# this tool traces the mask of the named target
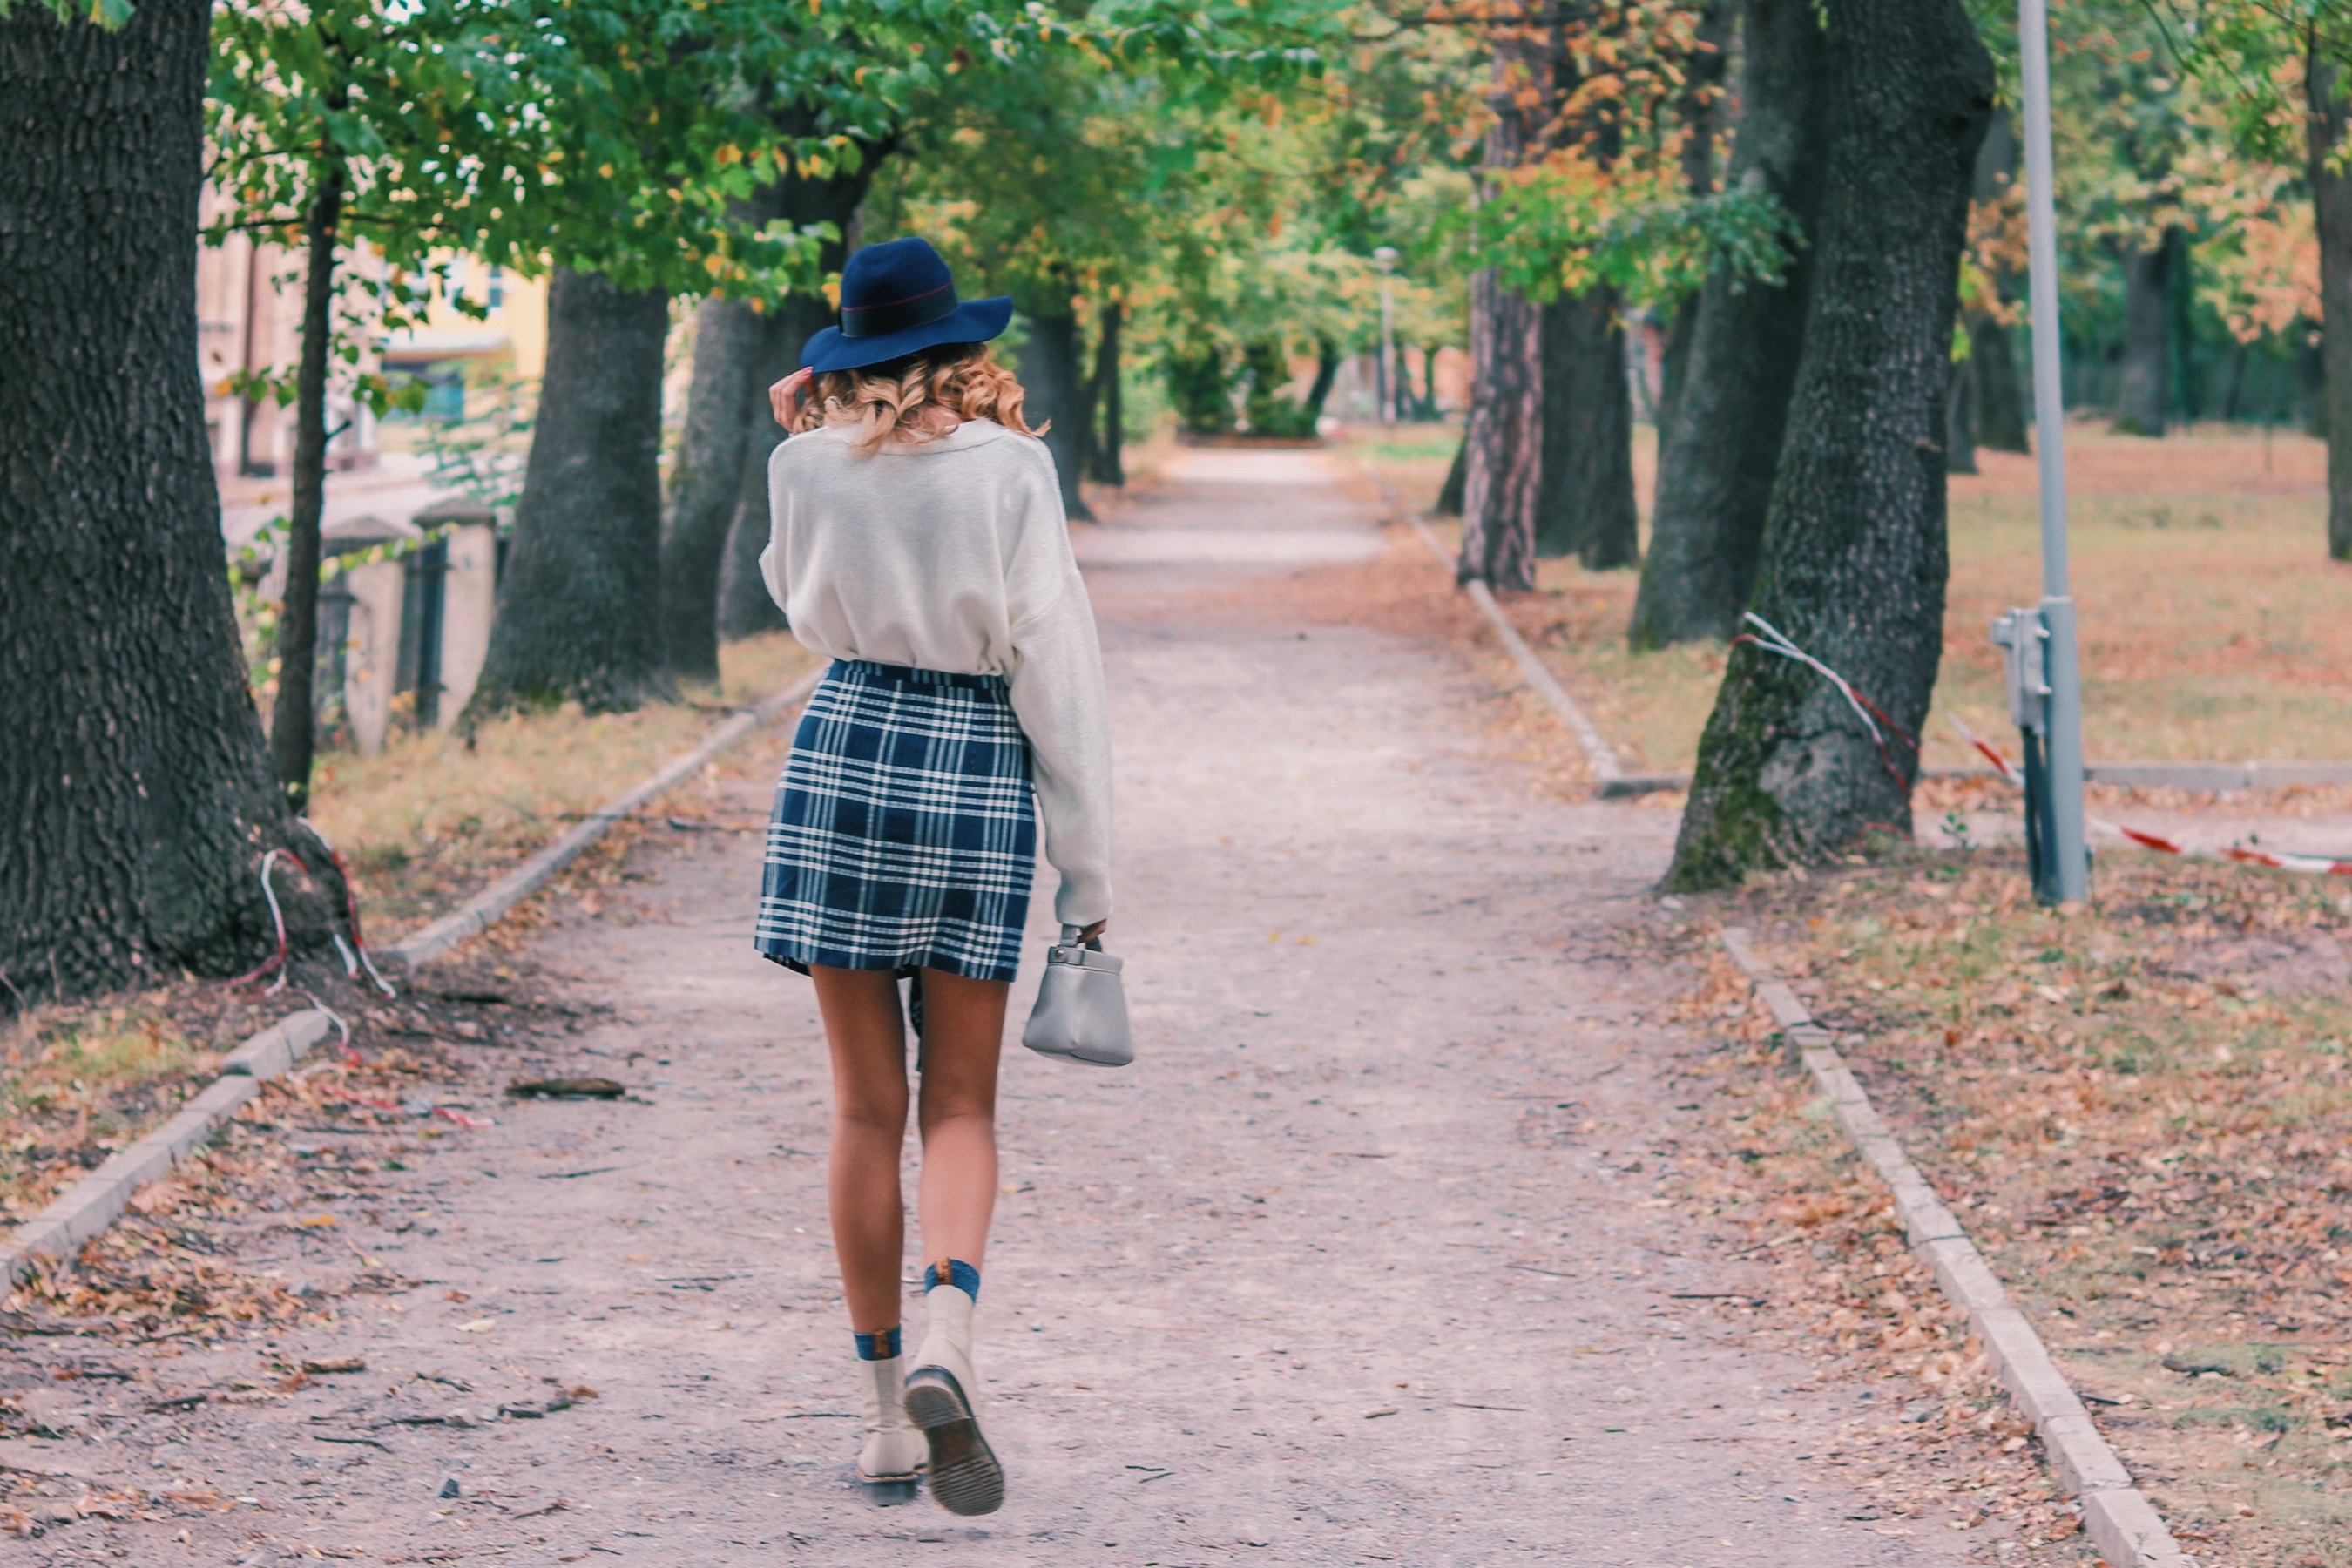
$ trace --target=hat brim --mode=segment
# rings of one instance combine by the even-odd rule
[[[1011,296],[1002,296],[964,302],[946,316],[920,326],[877,336],[851,338],[844,336],[837,326],[828,326],[814,333],[804,345],[802,367],[820,373],[849,370],[887,362],[942,344],[987,342],[1003,333],[1014,310]]]

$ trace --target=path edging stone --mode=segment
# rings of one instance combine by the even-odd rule
[[[289,1016],[247,1038],[224,1059],[216,1081],[189,1100],[167,1122],[117,1152],[25,1224],[0,1248],[0,1287],[13,1286],[26,1277],[42,1258],[68,1258],[85,1242],[104,1232],[140,1188],[164,1176],[260,1092],[262,1082],[285,1074],[333,1028],[330,1014],[315,1007]]]
[[[1885,1127],[1827,1030],[1821,1027],[1791,988],[1756,953],[1748,930],[1733,926],[1722,931],[1723,945],[1830,1102],[1834,1118],[1856,1150],[1889,1185],[1910,1246],[1930,1268],[1945,1295],[1962,1309],[2011,1398],[2033,1423],[2058,1482],[2077,1500],[2085,1533],[2114,1568],[2195,1568],[2095,1425],[2032,1326],[1952,1214]]]
[[[18,1283],[42,1258],[67,1258],[118,1218],[139,1188],[166,1174],[260,1091],[261,1083],[289,1071],[332,1026],[331,1016],[322,1008],[292,1015],[245,1040],[224,1058],[215,1082],[188,1100],[173,1119],[112,1156],[23,1226],[0,1247],[0,1289]],[[805,700],[825,673],[821,667],[730,720],[699,744],[620,795],[454,911],[382,952],[412,967],[437,956],[465,938],[486,929],[610,830],[612,825],[690,776],[712,758]]]
[[[559,837],[451,912],[382,950],[386,955],[412,968],[442,955],[460,942],[488,928],[515,905],[531,894],[608,832],[613,825],[692,775],[713,758],[806,699],[824,675],[822,667],[733,718],[691,751],[679,755],[636,785],[606,802]]]

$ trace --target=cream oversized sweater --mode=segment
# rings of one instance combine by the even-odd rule
[[[955,673],[1003,675],[1030,749],[1046,858],[1062,876],[1055,910],[1061,923],[1085,926],[1110,914],[1110,766],[1105,682],[1091,607],[1073,554],[1053,460],[1042,442],[987,421],[967,421],[948,436],[860,458],[840,428],[824,428],[785,440],[771,458],[772,540],[760,559],[764,581],[801,643],[822,655]]]

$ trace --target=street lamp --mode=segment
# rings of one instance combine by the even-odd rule
[[[2075,604],[2071,595],[2065,505],[2059,315],[2050,96],[2048,0],[2022,0],[2019,9],[2029,233],[2030,291],[2043,588],[2038,606],[2010,612],[1994,634],[2010,650],[2013,713],[2024,727],[2029,767],[2029,836],[2037,896],[2045,903],[2075,903],[2088,896],[2089,861],[2085,835],[2081,690]]]
[[[1391,383],[1394,360],[1392,271],[1400,254],[1393,247],[1383,246],[1374,249],[1373,258],[1381,273],[1381,344],[1380,366],[1376,383],[1381,421],[1385,425],[1394,425],[1396,417],[1396,398]]]

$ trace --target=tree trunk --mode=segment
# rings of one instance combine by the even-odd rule
[[[692,379],[661,550],[662,616],[665,656],[671,672],[681,679],[714,684],[719,680],[718,584],[740,493],[745,455],[754,426],[767,415],[762,386],[755,408],[751,377],[765,320],[751,301],[713,297],[705,300],[697,312]],[[781,215],[783,183],[772,181],[737,206],[734,216],[749,226],[759,227]]]
[[[1995,73],[1962,0],[1839,0],[1826,40],[1831,125],[1816,282],[1755,597],[1756,613],[1848,680],[1904,731],[1919,733],[1940,662],[1948,564],[1942,426],[1971,162],[1991,110]],[[1881,824],[1907,834],[1917,757],[1893,733],[1879,745],[1834,687],[1811,668],[1747,642],[1735,647],[1702,745],[1667,883],[1685,890],[1738,884],[1750,871],[1822,858]]]
[[[325,879],[331,871],[295,833],[247,682],[228,584],[197,357],[196,245],[210,7],[200,0],[142,0],[119,32],[20,3],[0,28],[0,1016],[39,999],[248,967],[269,952],[273,931],[256,874],[267,849],[291,846]],[[281,873],[275,879],[297,942],[333,931],[335,887]]]
[[[1661,434],[1658,491],[1630,641],[1636,649],[1732,636],[1753,585],[1775,474],[1778,470],[1816,268],[1829,105],[1822,80],[1826,44],[1814,0],[1747,0],[1743,14],[1743,110],[1727,178],[1776,195],[1805,236],[1778,286],[1738,279],[1720,262],[1712,268],[1701,294],[1689,361],[1670,422]]]
[[[1459,517],[1463,514],[1466,479],[1466,463],[1468,442],[1466,437],[1459,443],[1433,508],[1433,515]]]
[[[2352,110],[2347,110],[2342,63],[2322,48],[2323,36],[2315,26],[2306,59],[2310,116],[2309,170],[2321,255],[2323,392],[2328,454],[2327,550],[2333,559],[2352,561],[2352,176],[2329,171],[2326,158],[2342,144]]]
[[[836,321],[833,306],[821,295],[793,295],[764,302],[750,341],[740,421],[743,445],[724,528],[725,546],[698,591],[715,597],[719,634],[730,640],[784,626],[784,616],[770,596],[757,564],[772,533],[767,476],[769,459],[784,437],[772,416],[767,389],[797,369],[808,338]],[[893,142],[860,143],[859,165],[816,181],[790,174],[772,194],[779,216],[796,229],[825,222],[840,237],[823,245],[817,263],[824,275],[836,274],[847,258],[856,214]],[[786,130],[806,135],[816,130],[817,120],[804,109],[795,108],[782,117]]]
[[[623,291],[601,274],[558,268],[550,291],[547,356],[541,395],[488,651],[466,717],[469,724],[510,707],[578,700],[589,712],[624,710],[674,692],[662,651],[659,593],[661,502],[658,465],[664,344],[668,326],[668,297],[663,290]]]
[[[671,672],[682,679],[715,684],[719,679],[717,584],[740,488],[744,454],[751,438],[751,423],[745,418],[753,356],[764,322],[746,300],[707,299],[697,311],[692,377],[671,505],[662,541],[661,565],[665,654]]]
[[[1603,284],[1579,295],[1562,294],[1541,309],[1541,437],[1536,531],[1537,554],[1549,558],[1576,552],[1588,571],[1631,566],[1638,557],[1638,525],[1631,454],[1633,420],[1624,337],[1616,289]]]
[[[718,593],[720,636],[730,641],[786,626],[785,616],[767,588],[757,562],[772,535],[767,467],[776,448],[787,437],[774,419],[768,394],[771,386],[797,369],[808,338],[836,321],[835,312],[823,296],[793,295],[780,300],[757,326],[746,384],[743,423],[747,433]],[[837,269],[839,260],[828,254],[827,271]]]
[[[1727,75],[1738,6],[1731,0],[1705,0],[1693,34],[1696,47],[1685,66],[1680,116],[1685,135],[1680,159],[1685,184],[1695,197],[1711,195],[1717,190],[1715,147],[1724,119],[1724,99],[1719,88]],[[1660,367],[1659,390],[1652,417],[1662,445],[1674,419],[1685,380],[1698,313],[1699,297],[1695,293],[1675,302],[1664,337]]]
[[[1318,367],[1307,397],[1305,405],[1311,419],[1318,425],[1341,363],[1341,356],[1337,344],[1328,339],[1318,339]],[[1402,377],[1402,364],[1401,349],[1398,368],[1400,377],[1399,385],[1409,392],[1410,383]]]
[[[1026,313],[1030,331],[1021,354],[1021,377],[1027,394],[1024,415],[1034,427],[1045,419],[1053,423],[1044,438],[1055,464],[1066,512],[1072,520],[1093,521],[1081,490],[1087,417],[1078,322],[1065,302],[1055,314]]]
[[[1543,439],[1541,313],[1533,303],[1507,290],[1494,268],[1474,274],[1470,292],[1472,374],[1465,445],[1461,546],[1456,581],[1481,581],[1493,589],[1529,590],[1535,585],[1536,525]],[[1531,51],[1526,43],[1499,45],[1494,52],[1492,103],[1496,117],[1486,134],[1482,163],[1489,171],[1517,168],[1527,153],[1531,132],[1517,97]]]
[[[2167,229],[2155,247],[2125,257],[2126,327],[2114,429],[2116,433],[2159,437],[2165,433],[2171,413],[2170,360],[2171,272],[2181,237],[2178,229]]]
[[[1979,471],[1976,458],[1977,401],[1972,352],[1970,358],[1952,363],[1949,368],[1945,432],[1946,470],[1951,474],[1974,474]]]
[[[2018,375],[2010,328],[1989,314],[1978,313],[1969,322],[1971,351],[1969,364],[1978,445],[1993,449],[2021,453],[2030,450],[2026,404]]]
[[[1527,590],[1535,587],[1535,517],[1539,482],[1543,424],[1540,378],[1541,313],[1535,305],[1506,290],[1492,268],[1475,274],[1471,284],[1472,401],[1465,434],[1461,552],[1456,570],[1458,582],[1484,581],[1490,588]]]
[[[1097,482],[1121,488],[1125,483],[1123,462],[1123,408],[1120,353],[1124,305],[1114,300],[1105,304],[1100,314],[1094,377],[1095,402],[1099,411],[1099,434],[1091,444],[1090,477]]]
[[[315,678],[317,657],[317,620],[328,415],[326,398],[335,287],[336,248],[345,177],[341,163],[331,163],[318,174],[316,189],[306,216],[304,311],[297,379],[297,413],[286,557],[289,570],[276,637],[278,665],[270,732],[272,759],[292,811],[305,811],[315,748]]]

